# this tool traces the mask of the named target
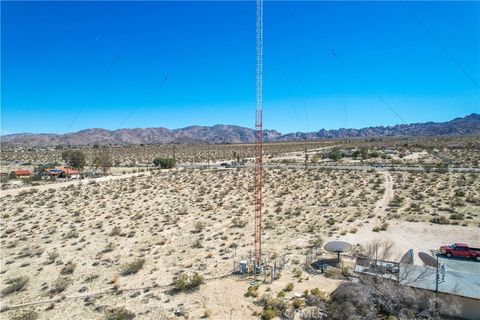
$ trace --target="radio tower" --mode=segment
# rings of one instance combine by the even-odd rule
[[[254,243],[255,247],[254,253],[256,266],[261,266],[262,226],[261,216],[262,212],[262,187],[263,183],[262,168],[263,147],[262,128],[262,92],[263,70],[263,0],[256,0],[256,107],[255,130],[256,139],[255,150],[255,239]]]

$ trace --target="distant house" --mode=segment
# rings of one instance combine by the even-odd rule
[[[55,179],[59,178],[70,179],[80,179],[81,177],[81,173],[80,171],[68,168],[48,168],[50,169],[45,169],[39,174],[42,179]]]
[[[60,178],[79,179],[81,178],[81,173],[80,171],[68,168],[60,168],[61,172],[62,171],[59,176]]]
[[[9,174],[13,177],[16,178],[27,178],[31,176],[32,175],[32,171],[28,170],[14,170]]]
[[[45,169],[41,172],[39,174],[42,179],[55,179],[59,177],[62,172],[62,170],[53,168],[48,168],[50,169]]]

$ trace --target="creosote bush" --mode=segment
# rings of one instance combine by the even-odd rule
[[[2,289],[1,294],[2,297],[13,293],[16,292],[24,290],[26,286],[29,281],[29,278],[25,276],[20,276],[18,277],[12,278],[7,280],[6,282],[7,286]]]
[[[120,270],[120,274],[123,276],[134,274],[136,273],[143,268],[145,261],[144,259],[139,258],[132,261],[121,265]]]
[[[111,308],[106,311],[104,319],[107,320],[129,320],[134,319],[136,315],[132,312],[123,307],[118,307],[120,308]]]
[[[62,292],[73,282],[71,278],[65,277],[59,277],[58,279],[53,282],[51,287],[50,290],[50,294],[54,295]]]
[[[196,272],[191,275],[187,275],[186,273],[182,273],[175,278],[174,281],[174,288],[178,291],[186,291],[194,289],[199,287],[204,281],[204,277]]]

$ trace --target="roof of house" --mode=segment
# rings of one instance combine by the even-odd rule
[[[80,174],[80,171],[68,168],[60,168],[60,171],[61,169],[64,173],[69,174]]]
[[[44,171],[46,171],[51,174],[60,174],[62,171],[63,173],[63,171],[59,169],[50,168],[48,169],[44,169]]]
[[[33,173],[29,170],[14,170],[11,172],[18,176],[26,175],[30,175]]]

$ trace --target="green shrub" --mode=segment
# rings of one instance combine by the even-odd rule
[[[160,167],[161,169],[165,169],[174,168],[176,165],[176,161],[175,159],[167,158],[155,158],[153,161],[153,162],[156,167]]]
[[[262,319],[266,320],[270,320],[275,318],[276,316],[277,318],[277,311],[276,311],[272,309],[265,309],[262,314]]]
[[[303,300],[299,298],[295,298],[293,302],[293,305],[294,309],[300,309],[303,305]]]
[[[284,291],[287,291],[288,292],[293,290],[294,286],[294,284],[292,283],[288,283],[286,287],[285,286]]]
[[[173,282],[174,288],[179,291],[185,291],[197,288],[202,284],[204,283],[204,277],[196,272],[191,275],[188,275],[184,273],[182,273],[175,278]]]
[[[257,285],[252,286],[252,285],[247,288],[247,291],[244,296],[247,297],[258,297],[258,290],[259,286]]]
[[[143,268],[145,261],[145,260],[140,258],[135,260],[134,261],[123,264],[120,269],[120,273],[123,277],[124,276],[137,273],[137,272]]]

